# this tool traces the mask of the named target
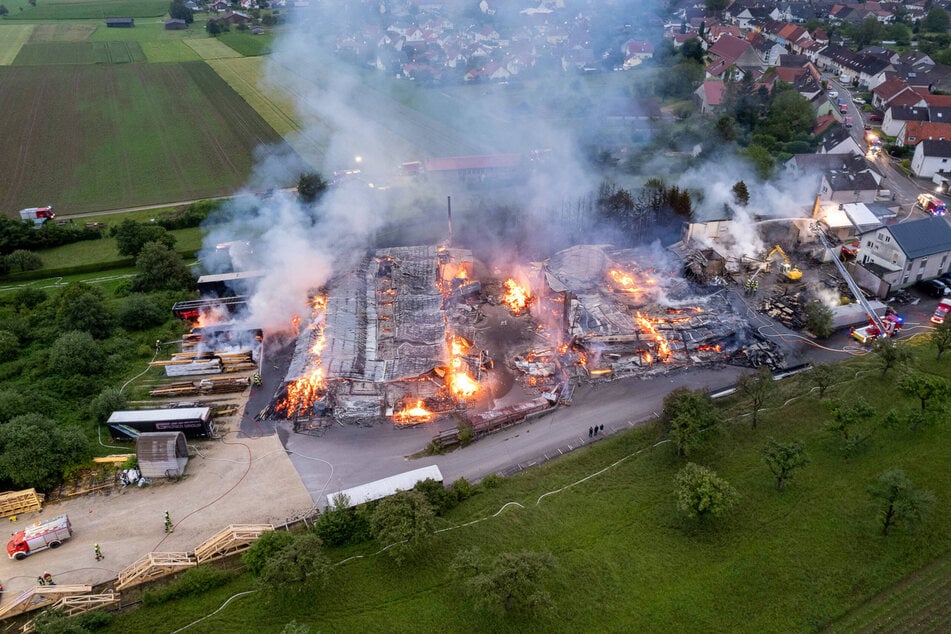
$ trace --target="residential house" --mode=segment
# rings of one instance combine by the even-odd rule
[[[623,68],[627,69],[639,65],[645,60],[652,59],[654,52],[654,46],[650,42],[638,40],[628,40],[622,47],[622,52],[624,56]]]
[[[855,278],[858,283],[881,297],[885,297],[893,291],[911,285],[920,280],[933,278],[951,269],[951,225],[942,217],[930,217],[881,227],[862,234],[858,265],[855,270]]]
[[[708,52],[713,61],[706,68],[708,78],[721,78],[732,75],[735,80],[743,77],[743,68],[757,69],[761,70],[765,67],[761,58],[749,42],[729,35],[722,35],[714,44],[709,47]]]
[[[903,137],[906,124],[910,121],[929,121],[929,115],[926,107],[918,106],[909,106],[893,105],[885,111],[882,124],[882,132],[888,136],[899,137]]]
[[[917,144],[910,166],[913,174],[920,178],[932,178],[937,172],[951,172],[951,140],[924,140]]]
[[[209,10],[217,12],[226,11],[230,10],[231,6],[231,3],[224,0],[215,0],[215,2],[209,4]]]
[[[820,180],[819,194],[822,199],[826,201],[846,203],[851,202],[858,202],[869,203],[875,201],[881,188],[882,176],[868,165],[863,156],[846,155],[832,155],[843,158],[842,163],[824,172]],[[861,162],[854,160],[858,158]]]
[[[932,122],[930,121],[910,121],[906,123],[903,135],[896,140],[897,145],[909,147],[913,147],[925,140],[951,140],[951,123]]]
[[[874,107],[884,111],[895,98],[905,93],[911,93],[916,97],[918,97],[917,93],[902,79],[896,76],[892,76],[872,89],[872,104]]]
[[[788,50],[784,45],[766,38],[761,34],[757,33],[750,36],[749,41],[758,54],[766,66],[773,66],[778,63],[780,56],[787,54]]]
[[[701,114],[710,114],[718,110],[725,98],[727,84],[723,81],[707,79],[700,85],[694,93],[694,100]]]
[[[839,125],[829,130],[821,139],[817,153],[822,154],[851,154],[862,155],[865,151],[855,140],[852,136],[849,129]]]

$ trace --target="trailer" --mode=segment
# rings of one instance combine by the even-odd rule
[[[72,536],[71,524],[67,515],[64,514],[47,520],[38,521],[21,531],[14,533],[7,545],[7,552],[10,559],[21,560],[34,553],[49,548],[58,548],[63,542]]]
[[[197,281],[197,288],[199,293],[203,298],[212,297],[234,297],[246,295],[252,292],[257,283],[264,275],[264,271],[260,270],[233,272],[229,273],[200,276]]]
[[[192,407],[190,408],[177,408],[117,411],[112,413],[106,423],[114,439],[119,440],[134,440],[145,432],[159,432],[182,431],[187,438],[207,438],[214,435],[211,407]]]

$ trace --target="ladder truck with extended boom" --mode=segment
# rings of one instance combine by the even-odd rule
[[[865,311],[870,323],[865,327],[851,329],[850,335],[862,344],[868,344],[879,337],[894,337],[903,326],[903,318],[889,308],[884,316],[880,317],[871,307],[861,290],[835,252],[822,228],[817,224],[811,228],[825,248],[830,252],[833,261],[842,277],[846,282],[852,294],[861,305]]]

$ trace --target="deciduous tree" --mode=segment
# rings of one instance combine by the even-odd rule
[[[541,588],[544,575],[555,567],[555,558],[549,553],[530,552],[502,553],[492,559],[485,557],[476,547],[458,552],[451,565],[453,572],[464,584],[473,603],[492,610],[503,608],[507,612],[518,608],[536,610],[551,607],[551,598]]]
[[[28,250],[18,249],[6,256],[6,261],[10,271],[17,272],[36,270],[42,268],[43,264],[41,257],[37,254]]]
[[[891,338],[883,336],[874,340],[872,348],[873,352],[877,355],[882,372],[880,377],[884,378],[889,370],[894,367],[911,359],[911,355],[910,351],[903,347],[897,345]]]
[[[794,471],[808,464],[810,460],[806,452],[804,443],[800,440],[787,443],[780,443],[770,438],[764,450],[764,459],[768,467],[776,478],[778,491],[783,491],[787,480],[791,478]]]
[[[51,373],[63,376],[95,375],[103,370],[104,354],[99,345],[88,332],[76,331],[71,331],[63,334],[53,342],[49,354],[49,363]]]
[[[819,399],[824,398],[825,392],[837,382],[839,374],[838,367],[832,364],[821,364],[813,367],[808,376],[814,386],[819,389]]]
[[[831,335],[834,329],[833,325],[834,315],[832,309],[827,306],[822,302],[817,300],[809,303],[806,307],[806,329],[820,339],[824,339]]]
[[[700,390],[694,391],[684,387],[671,392],[664,398],[663,416],[669,435],[673,442],[678,456],[685,457],[701,443],[702,435],[705,431],[709,432],[719,424],[720,420],[719,414],[709,397]]]
[[[90,401],[89,406],[89,412],[93,419],[100,423],[105,423],[113,412],[123,410],[127,407],[128,399],[118,388],[110,387],[105,389]]]
[[[930,341],[937,351],[937,355],[936,359],[940,361],[943,352],[951,347],[951,319],[946,319],[943,323],[937,326],[932,332],[930,336]]]
[[[929,510],[936,498],[931,491],[916,490],[904,471],[900,469],[892,469],[883,473],[868,489],[870,497],[878,507],[883,536],[887,536],[892,528],[903,522],[912,523],[920,521]]]
[[[133,331],[143,330],[160,325],[166,321],[167,304],[160,306],[157,298],[141,293],[133,293],[123,301],[118,311],[118,321],[123,328]]]
[[[14,418],[4,425],[0,425],[0,479],[9,481],[20,488],[35,487],[46,490],[59,482],[66,467],[76,464],[87,456],[89,448],[86,436],[78,429],[61,427],[51,420],[39,414],[26,414]]]
[[[711,469],[692,463],[688,463],[675,475],[675,495],[678,507],[682,511],[689,517],[703,520],[708,517],[718,517],[736,505],[740,495],[728,482],[721,478]]]
[[[293,535],[293,539],[268,558],[260,575],[260,583],[269,588],[301,592],[310,584],[321,585],[325,583],[330,569],[330,562],[324,554],[320,538],[310,530]]]
[[[401,492],[380,501],[371,516],[371,526],[374,538],[385,547],[397,563],[401,563],[409,555],[435,531],[435,514],[432,507],[424,495],[418,491],[413,490]]]
[[[948,12],[938,6],[933,6],[926,16],[921,22],[920,28],[921,32],[928,33],[932,33],[947,34],[949,23],[949,17]]]
[[[57,319],[60,329],[64,331],[81,331],[90,333],[95,339],[104,339],[110,335],[114,326],[114,318],[112,312],[105,306],[104,294],[99,288],[79,282],[68,285],[61,295],[57,315]]]
[[[743,375],[738,381],[736,385],[737,392],[749,400],[752,408],[752,415],[751,424],[753,429],[757,428],[759,410],[768,402],[775,393],[776,386],[771,373],[768,368],[762,367],[755,373]]]
[[[188,24],[193,23],[194,19],[193,11],[185,5],[184,0],[174,0],[170,3],[169,10],[169,14],[170,18],[183,20]]]
[[[18,337],[12,332],[5,330],[0,330],[0,363],[11,361],[19,357],[21,344]]]
[[[110,235],[116,239],[118,253],[123,256],[135,258],[140,254],[146,244],[150,242],[158,242],[170,249],[174,248],[177,239],[163,227],[157,224],[147,223],[142,223],[127,219],[110,230]]]
[[[241,557],[242,562],[253,576],[260,577],[269,561],[280,551],[291,544],[294,540],[294,536],[290,533],[285,531],[267,531],[254,541],[248,550],[243,553]]]
[[[922,413],[926,410],[929,404],[933,406],[947,399],[951,389],[948,382],[938,377],[909,372],[902,377],[898,384],[899,390],[904,394],[919,400]]]
[[[858,447],[867,439],[867,435],[856,431],[859,425],[875,414],[875,408],[863,400],[859,399],[847,405],[840,404],[833,409],[833,419],[826,429],[841,438],[845,451],[850,451]]]
[[[150,242],[145,245],[136,261],[136,269],[138,274],[133,280],[132,287],[134,291],[145,292],[164,290],[190,290],[195,288],[196,281],[190,270],[179,254],[171,250],[164,244]]]

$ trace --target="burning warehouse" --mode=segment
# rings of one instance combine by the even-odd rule
[[[611,248],[606,246],[580,245],[561,251],[535,268],[540,297],[532,313],[541,323],[556,324],[563,337],[560,347],[562,358],[573,351],[579,358],[572,366],[581,366],[589,376],[615,376],[721,359],[738,346],[747,327],[720,294],[698,297],[687,282],[677,274],[678,265],[666,263],[666,259],[644,250]],[[519,366],[532,374],[553,374],[546,363],[539,364],[530,352]]]
[[[468,297],[480,294],[480,285],[472,280],[472,257],[469,251],[426,246],[385,248],[363,258],[359,265],[331,282],[325,295],[314,295],[310,322],[301,330],[282,390],[274,409],[286,418],[332,415],[339,420],[373,421],[390,414],[396,423],[414,423],[430,421],[436,413],[446,411],[477,395],[481,355],[472,351],[474,312],[463,304]]]

